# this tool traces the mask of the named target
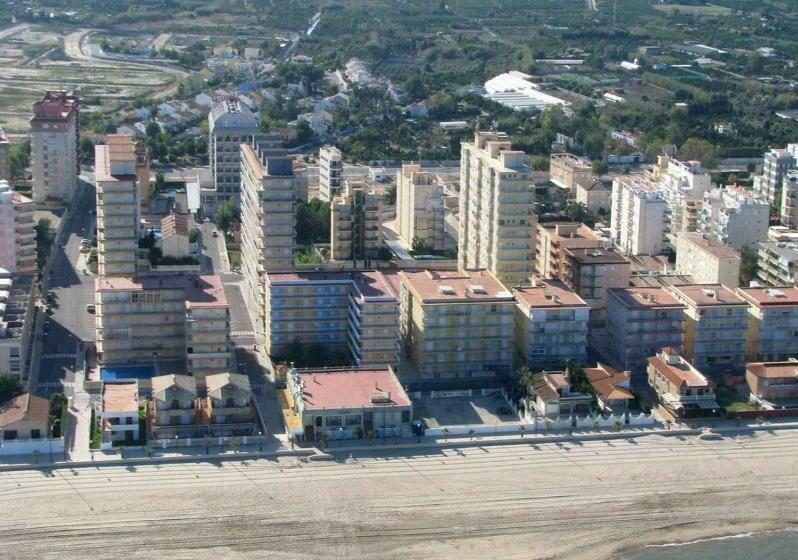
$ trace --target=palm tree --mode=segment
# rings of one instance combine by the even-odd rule
[[[470,438],[470,440],[474,440],[473,439],[475,432],[473,429],[469,429],[468,434]]]
[[[154,451],[152,447],[148,446],[145,448],[148,458],[152,458],[153,456]]]
[[[238,453],[238,448],[239,450],[240,445],[237,439],[238,438],[232,438],[229,443],[230,448],[233,453]]]
[[[671,429],[672,422],[673,424],[672,420],[669,419],[665,421],[665,423],[668,431],[669,430]]]
[[[37,465],[40,453],[41,452],[37,449],[34,449],[32,452],[33,459],[33,463]]]
[[[598,417],[594,417],[592,421],[592,426],[594,430],[598,432],[599,430],[599,421]]]
[[[547,436],[552,425],[552,421],[548,418],[545,418],[544,423],[545,431]]]
[[[620,432],[621,430],[622,424],[620,420],[616,420],[614,423],[615,430],[616,432]]]
[[[121,459],[125,459],[125,456],[126,448],[123,444],[122,446],[119,446],[118,449]]]
[[[519,427],[519,430],[521,439],[523,439],[525,434],[526,429],[524,425],[522,423]]]
[[[758,416],[756,419],[757,424],[761,427],[765,422],[765,418],[761,416]]]
[[[444,427],[442,431],[443,434],[445,439],[445,442],[448,442],[449,430],[448,428]]]

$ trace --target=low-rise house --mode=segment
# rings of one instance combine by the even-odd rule
[[[151,435],[157,438],[180,438],[197,436],[201,424],[199,411],[196,404],[197,390],[195,378],[187,375],[165,375],[153,377],[151,381],[152,389],[151,399],[147,403],[148,428]]]
[[[255,419],[252,401],[252,393],[249,379],[246,375],[231,373],[220,373],[205,377],[206,395],[204,405],[210,404],[211,428],[214,435],[248,435],[252,433],[255,425]]]
[[[746,379],[750,392],[750,398],[751,402],[766,410],[793,408],[798,408],[798,361],[792,360],[780,362],[756,362],[748,364],[746,370]]]
[[[719,407],[714,394],[714,383],[706,377],[689,362],[682,357],[679,352],[671,348],[663,348],[654,356],[648,358],[648,383],[656,393],[660,401],[668,410],[681,417],[701,415],[707,411],[717,411]]]
[[[390,437],[400,434],[408,435],[412,418],[412,403],[396,376],[392,367],[388,366],[383,368],[365,369],[337,369],[291,370],[288,375],[288,393],[291,399],[293,412],[298,418],[302,433],[298,435],[309,441],[327,438],[337,439],[369,436]]]
[[[585,415],[590,414],[593,401],[593,395],[576,390],[572,383],[569,371],[552,371],[538,374],[530,390],[530,408],[535,411],[537,415],[552,418],[556,418],[560,416]]]
[[[597,363],[596,368],[585,368],[584,371],[587,379],[594,389],[598,406],[603,412],[616,414],[628,411],[630,403],[634,401],[635,397],[631,390],[631,374],[627,371],[618,371],[604,363]]]
[[[612,189],[612,184],[599,179],[595,179],[587,183],[576,182],[575,193],[576,202],[584,205],[588,211],[597,214],[602,211],[609,213],[611,205]]]
[[[0,405],[0,441],[25,440],[37,440],[48,437],[49,405],[48,399],[25,393]]]
[[[108,433],[108,437],[113,442],[131,443],[140,439],[138,395],[138,382],[134,380],[130,381],[126,380],[122,382],[106,382],[103,386],[101,409],[96,411],[96,415],[101,425],[102,431]]]

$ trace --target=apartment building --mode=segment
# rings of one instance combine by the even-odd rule
[[[205,395],[201,402],[201,406],[206,409],[211,421],[211,430],[214,435],[237,435],[252,434],[253,430],[257,424],[253,401],[253,396],[249,376],[242,374],[224,372],[209,375],[204,379]]]
[[[780,221],[783,226],[794,229],[798,229],[798,170],[791,170],[786,173],[782,182],[782,190],[780,216]]]
[[[79,114],[79,97],[63,92],[47,91],[42,99],[33,104],[33,116],[30,121],[31,135],[32,199],[38,206],[49,200],[70,201],[77,188],[80,169],[78,150],[80,137]]]
[[[531,275],[533,267],[537,217],[534,213],[535,194],[532,173],[526,162],[527,156],[522,152],[513,150],[506,134],[498,132],[477,132],[473,142],[463,142],[461,149],[460,209],[458,261],[460,268],[469,270],[488,269],[500,282],[510,285],[523,281]]]
[[[107,135],[106,144],[95,146],[95,169],[97,220],[98,268],[100,277],[135,277],[138,249],[140,210],[137,182],[137,158],[134,144],[131,138],[123,135]]]
[[[588,211],[596,215],[603,214],[609,214],[611,209],[612,193],[612,182],[598,178],[586,184],[576,183],[575,202],[583,204]]]
[[[704,195],[712,186],[711,176],[698,161],[681,161],[664,155],[658,157],[659,179],[657,186],[665,199],[671,212],[671,233],[690,232],[697,230],[699,222],[699,214]]]
[[[294,262],[295,222],[294,206],[296,189],[292,161],[283,151],[272,149],[271,145],[262,146],[257,143],[241,145],[241,260],[244,279],[242,290],[256,333],[261,334],[265,333],[262,312],[265,305],[265,296],[263,286],[263,275],[267,272],[293,269]]]
[[[11,145],[2,128],[0,128],[0,181],[8,181],[11,179],[10,166],[10,149]]]
[[[585,159],[570,153],[555,153],[550,156],[549,174],[551,182],[568,192],[570,198],[574,198],[576,194],[577,185],[590,185],[593,181],[593,172],[591,162]]]
[[[630,260],[613,249],[585,248],[571,248],[564,251],[565,268],[562,273],[562,281],[573,290],[595,310],[596,314],[592,313],[591,322],[601,322],[603,311],[607,304],[607,290],[611,288],[624,288],[628,286],[631,272],[631,264]]]
[[[714,411],[719,409],[714,392],[715,384],[673,348],[664,348],[648,358],[647,372],[649,385],[654,390],[662,404],[670,411],[678,417],[688,417],[692,415],[703,415],[705,411]]]
[[[748,319],[748,304],[729,288],[719,284],[693,284],[670,287],[671,293],[678,302],[686,306],[683,339],[683,355],[698,369],[709,374],[738,373],[744,369]]]
[[[151,175],[150,171],[151,155],[143,141],[136,141],[134,149],[136,160],[136,171],[139,202],[141,206],[141,213],[146,214],[149,210],[149,202],[154,193],[154,182],[151,182]]]
[[[798,286],[798,242],[768,242],[759,244],[757,267],[757,278],[763,285],[772,287],[789,286]]]
[[[129,444],[139,440],[140,436],[138,392],[138,380],[110,382],[103,382],[101,405],[94,411],[100,428],[104,433],[104,440]]]
[[[341,192],[343,185],[343,159],[341,151],[334,146],[323,146],[319,152],[319,199],[326,202],[330,202]]]
[[[512,371],[512,349],[516,308],[516,299],[490,271],[454,271],[432,270],[414,271],[400,271],[400,329],[404,354],[421,381],[457,378],[497,378]]]
[[[531,388],[528,402],[530,411],[534,411],[536,415],[555,419],[561,416],[567,417],[572,415],[585,416],[589,415],[592,407],[593,397],[590,393],[578,390],[573,382],[569,371],[546,371],[537,375]]]
[[[160,243],[163,256],[178,259],[188,256],[190,249],[190,234],[194,227],[193,221],[191,215],[186,213],[173,212],[161,219],[161,234]]]
[[[744,247],[756,248],[759,242],[766,240],[768,233],[770,214],[770,204],[754,197],[752,192],[745,189],[732,187],[713,189],[705,193],[701,211],[699,231],[706,236],[714,239],[722,244],[730,246],[741,252]]]
[[[746,379],[750,392],[750,401],[765,410],[770,410],[790,408],[794,409],[798,408],[798,362],[793,360],[778,362],[757,362],[749,363],[746,368]]]
[[[518,303],[516,315],[515,335],[516,347],[531,370],[563,368],[568,360],[584,363],[587,357],[587,339],[590,307],[584,300],[560,281],[533,278],[531,285],[514,289],[513,293]]]
[[[775,148],[764,154],[763,171],[762,175],[755,177],[753,187],[754,193],[759,200],[775,205],[776,201],[781,200],[781,190],[784,177],[787,172],[796,167],[796,157],[798,150],[798,144],[791,144],[785,149]]]
[[[8,182],[0,179],[0,268],[12,273],[21,274],[33,274],[36,268],[36,238],[33,200],[12,190]]]
[[[265,275],[265,351],[274,357],[282,356],[290,343],[318,344],[335,353],[348,353],[352,364],[363,367],[391,364],[396,364],[399,321],[399,312],[396,294],[382,272],[373,270],[361,270],[346,272],[301,272],[269,273]]]
[[[330,260],[363,260],[376,257],[384,242],[382,228],[387,190],[383,187],[363,178],[345,178],[343,189],[330,203],[331,220],[330,235]]]
[[[590,228],[584,224],[573,222],[547,222],[537,224],[536,245],[536,268],[539,275],[545,278],[563,278],[566,265],[565,250],[575,248],[601,248],[603,243],[597,234]]]
[[[621,253],[631,255],[659,255],[667,245],[668,236],[671,232],[670,213],[666,200],[651,182],[640,176],[617,176],[613,183],[611,220],[610,227],[611,238],[615,246]]]
[[[224,202],[231,200],[239,205],[241,182],[240,174],[241,166],[240,146],[245,143],[251,143],[253,135],[258,134],[258,117],[244,104],[236,98],[216,99],[211,107],[208,117],[209,131],[208,146],[210,166],[216,192],[216,205],[212,208],[206,208],[206,212],[211,213]]]
[[[699,233],[680,232],[676,237],[676,274],[691,276],[697,284],[721,284],[730,288],[735,288],[739,285],[741,261],[740,253],[736,249],[722,244]]]
[[[409,436],[412,417],[412,404],[391,366],[378,368],[290,370],[288,377],[288,391],[291,396],[293,412],[299,420],[300,431],[297,435],[307,441],[315,441],[323,438],[338,439],[347,438]]]
[[[33,290],[33,277],[29,275],[25,276],[12,275],[4,269],[0,269],[0,372],[5,372],[23,379],[27,377],[34,317]]]
[[[179,371],[187,371],[199,377],[212,373],[230,371],[232,347],[229,336],[229,308],[219,276],[177,277],[151,276],[138,278],[100,277],[95,280],[96,330],[96,342],[98,361],[103,365],[148,364],[154,363]]]
[[[418,244],[436,251],[452,250],[456,249],[456,241],[447,230],[446,218],[449,213],[447,206],[447,183],[451,183],[454,178],[453,174],[437,174],[423,168],[417,164],[404,164],[397,178],[396,196],[397,232],[402,242],[408,247],[413,247]]]
[[[607,317],[608,349],[615,357],[623,369],[631,372],[633,381],[638,382],[642,381],[646,368],[646,359],[666,347],[674,348],[677,352],[681,352],[684,327],[684,313],[686,306],[678,301],[665,288],[636,287],[632,288],[613,288],[608,290]]]
[[[741,288],[737,288],[737,294],[749,304],[748,312],[747,361],[783,361],[795,356],[798,351],[798,288],[793,287],[773,288]]]

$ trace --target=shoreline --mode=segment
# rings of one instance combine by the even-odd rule
[[[690,522],[662,527],[627,540],[619,545],[590,546],[590,550],[578,550],[565,556],[566,560],[621,560],[624,554],[651,547],[683,546],[706,541],[728,538],[753,536],[766,533],[798,530],[798,522],[725,522],[717,523],[709,522]]]

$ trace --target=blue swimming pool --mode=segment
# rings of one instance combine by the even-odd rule
[[[152,365],[131,365],[129,366],[106,366],[100,368],[100,378],[104,381],[110,381],[128,379],[151,379],[155,374],[155,367]]]

